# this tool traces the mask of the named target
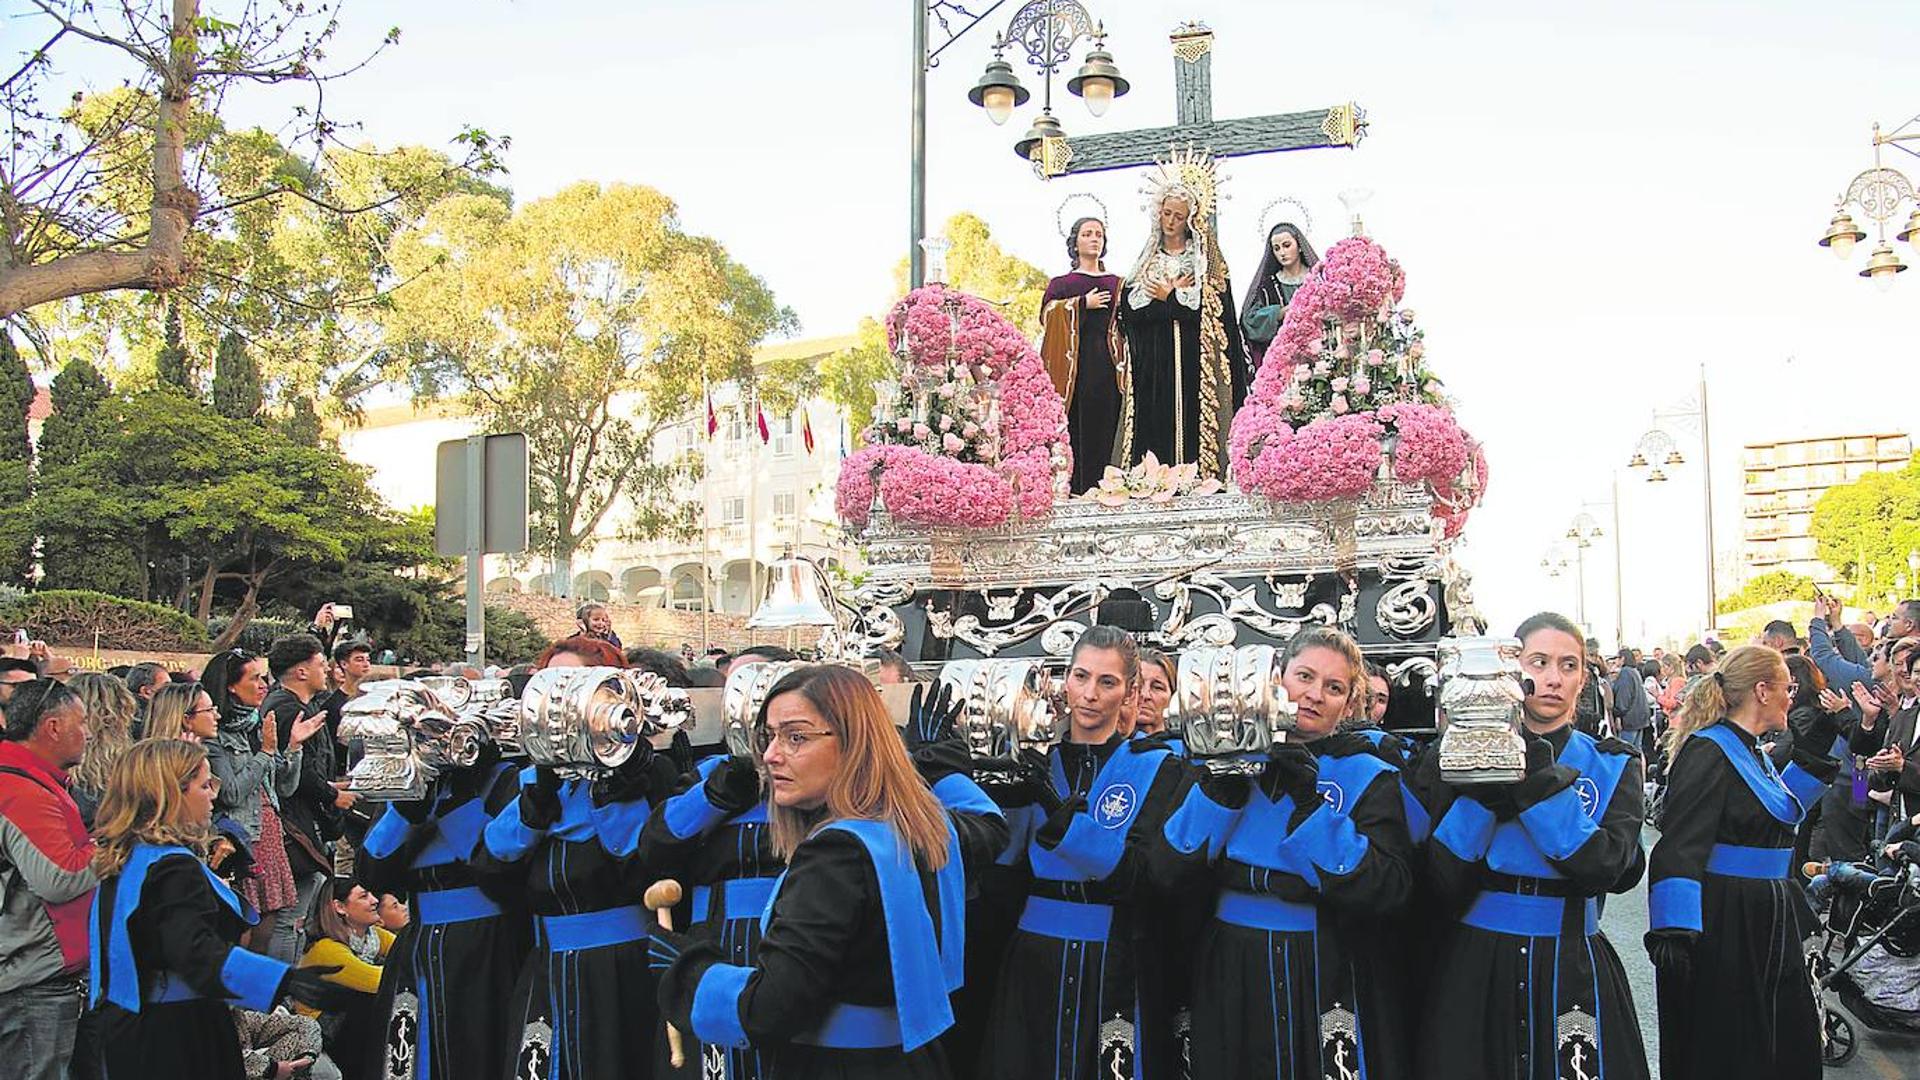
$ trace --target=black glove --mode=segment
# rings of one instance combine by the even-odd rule
[[[753,757],[732,756],[720,761],[704,782],[703,789],[707,801],[717,808],[731,815],[749,810],[761,800],[761,777]]]
[[[1059,811],[1065,801],[1053,785],[1051,765],[1046,753],[1030,748],[1019,751],[1015,759],[1021,781],[1021,789],[1026,802],[1038,806],[1051,817]]]
[[[696,763],[696,757],[691,739],[686,730],[683,728],[676,731],[670,741],[666,754],[678,772],[684,774],[694,771]]]
[[[1497,821],[1505,822],[1514,819],[1520,812],[1514,793],[1514,787],[1510,784],[1492,784],[1466,787],[1462,789],[1462,794],[1468,795],[1491,812]]]
[[[483,796],[487,787],[496,773],[496,768],[501,759],[500,751],[494,743],[483,743],[478,760],[471,766],[451,771],[446,777],[446,788],[448,801],[455,803],[463,802],[471,798]]]
[[[1293,742],[1283,742],[1272,747],[1269,753],[1270,762],[1268,770],[1276,778],[1278,791],[1292,796],[1297,806],[1311,806],[1312,802],[1321,798],[1317,791],[1318,761],[1304,744]]]
[[[285,997],[322,1013],[333,1013],[345,1010],[363,996],[357,991],[326,981],[325,977],[342,971],[341,965],[289,968],[283,977],[277,996]]]
[[[391,804],[395,812],[410,824],[416,826],[424,823],[431,817],[435,798],[431,790],[425,799],[397,801]]]
[[[965,703],[957,700],[951,684],[942,682],[930,696],[926,692],[927,684],[916,684],[911,699],[909,717],[905,732],[906,745],[911,752],[924,746],[949,740],[956,736],[956,725]]]
[[[1249,799],[1252,785],[1252,777],[1242,774],[1217,775],[1202,769],[1198,783],[1206,797],[1215,803],[1228,809],[1243,809]]]
[[[615,803],[626,802],[647,795],[650,789],[650,778],[656,766],[652,745],[642,738],[627,759],[610,771],[596,778],[590,788],[590,798],[593,806],[601,807]]]
[[[555,769],[550,766],[543,765],[536,767],[533,785],[523,785],[519,797],[521,823],[529,829],[542,830],[548,829],[558,822],[562,812],[560,798],[561,779]]]
[[[1644,944],[1651,960],[1658,972],[1682,984],[1690,983],[1693,969],[1693,954],[1698,935],[1697,931],[1681,929],[1662,929],[1648,932],[1644,938]]]
[[[649,969],[656,973],[663,973],[677,961],[690,940],[687,935],[659,927],[655,927],[650,930],[647,953]]]
[[[1555,763],[1555,752],[1551,743],[1544,738],[1527,732],[1523,737],[1526,745],[1526,762],[1525,771],[1528,776],[1550,769]]]
[[[1050,851],[1056,849],[1078,814],[1085,811],[1087,804],[1083,796],[1076,795],[1060,803],[1050,811],[1047,819],[1036,832],[1035,840],[1044,849]]]

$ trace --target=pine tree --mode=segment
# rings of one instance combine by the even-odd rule
[[[282,418],[280,426],[282,432],[293,444],[316,449],[321,445],[323,429],[320,417],[315,410],[311,399],[305,396],[295,396],[289,405],[287,414]]]
[[[30,500],[32,488],[31,450],[27,417],[36,392],[24,360],[6,328],[0,326],[0,580],[9,583],[28,583],[32,578],[35,531]]]
[[[259,421],[263,406],[261,373],[247,348],[245,340],[236,332],[230,331],[222,337],[215,359],[211,390],[213,408],[217,413],[230,419]]]
[[[156,374],[161,385],[174,387],[192,396],[199,396],[192,361],[184,342],[181,320],[176,304],[169,302],[166,308],[163,343],[156,357]]]
[[[51,470],[76,463],[87,445],[89,428],[96,410],[111,395],[111,387],[98,368],[84,358],[76,358],[66,364],[50,386],[52,412],[43,425],[39,445],[40,472],[44,476]]]

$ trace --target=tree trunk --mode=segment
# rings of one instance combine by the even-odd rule
[[[218,563],[210,561],[200,585],[200,594],[195,614],[199,622],[204,626],[208,625],[211,618],[215,587],[218,571]]]
[[[257,595],[265,575],[249,576],[248,592],[225,629],[213,641],[211,647],[213,651],[217,652],[232,648],[251,621],[258,613]]]
[[[166,290],[181,284],[186,277],[185,240],[199,209],[199,197],[183,180],[184,136],[197,69],[196,25],[199,0],[173,0],[168,57],[160,81],[153,150],[153,185],[148,238],[142,251],[134,252],[95,251],[66,256],[27,266],[0,265],[0,320],[41,303],[117,289]]]
[[[565,551],[556,551],[553,556],[552,575],[552,592],[555,597],[570,598],[573,594],[571,568],[572,548],[568,547]]]

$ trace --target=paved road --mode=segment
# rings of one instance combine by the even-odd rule
[[[1621,957],[1633,992],[1655,1077],[1659,1076],[1656,1001],[1652,967],[1640,942],[1647,926],[1645,880],[1630,893],[1609,897],[1601,925]],[[1910,1080],[1920,1076],[1920,1037],[1871,1032],[1856,1020],[1854,1029],[1861,1048],[1855,1058],[1842,1068],[1827,1070],[1826,1076],[1881,1080]],[[1650,849],[1658,834],[1649,828],[1644,841]]]

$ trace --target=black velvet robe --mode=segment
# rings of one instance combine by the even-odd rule
[[[1584,900],[1631,889],[1647,867],[1640,836],[1644,817],[1644,772],[1638,752],[1617,739],[1594,742],[1568,725],[1546,735],[1559,759],[1568,756],[1570,739],[1587,740],[1582,750],[1603,758],[1619,775],[1603,805],[1594,779],[1560,761],[1510,787],[1513,810],[1488,810],[1500,802],[1479,786],[1452,787],[1440,779],[1437,748],[1428,751],[1415,769],[1414,790],[1435,823],[1424,864],[1436,917],[1450,920],[1436,949],[1414,1057],[1422,1076],[1447,1080],[1559,1080],[1581,1069],[1616,1080],[1644,1080],[1650,1075],[1631,991],[1618,956],[1603,932],[1585,933],[1578,920]],[[1482,893],[1531,903],[1559,901],[1566,915],[1555,935],[1491,931],[1462,921]],[[1518,825],[1518,861],[1542,865],[1546,873],[1516,873],[1488,837],[1499,827]],[[1571,846],[1557,857],[1543,848],[1561,843]]]
[[[1412,1024],[1400,1008],[1400,982],[1405,973],[1390,921],[1411,892],[1413,851],[1405,820],[1399,769],[1360,735],[1332,734],[1311,744],[1321,764],[1320,798],[1307,805],[1291,805],[1284,841],[1245,809],[1233,813],[1226,826],[1207,829],[1208,843],[1194,854],[1215,853],[1214,880],[1219,890],[1314,906],[1318,922],[1311,930],[1260,930],[1215,918],[1207,922],[1194,962],[1192,1076],[1229,1080],[1314,1080],[1348,1071],[1383,1080],[1407,1076]],[[1256,801],[1278,814],[1289,805],[1272,772],[1260,777]],[[1189,842],[1199,839],[1187,821]]]
[[[205,996],[194,1000],[144,1004],[137,1014],[102,1000],[97,1011],[105,1080],[143,1080],[161,1077],[189,1077],[195,1080],[246,1080],[236,1027],[223,992],[222,967],[248,925],[219,901],[201,866],[188,855],[159,859],[147,873],[138,909],[129,921],[129,938],[142,985],[148,984],[162,971],[175,973]],[[107,941],[107,914],[114,910],[116,893],[123,879],[117,876],[102,882],[95,909],[99,941]]]
[[[499,764],[487,771],[458,783],[480,789],[478,794],[457,789],[453,778],[443,779],[432,796],[435,806],[426,821],[412,825],[389,807],[369,832],[356,864],[359,879],[372,891],[400,895],[412,905],[413,919],[399,934],[384,965],[377,1009],[383,1031],[377,1062],[341,1063],[343,1070],[361,1068],[364,1075],[432,1080],[453,1080],[490,1075],[498,1070],[499,1034],[507,1029],[509,994],[531,943],[531,925],[515,880],[476,873],[471,862],[478,835],[443,836],[440,822],[478,813],[481,828],[519,793],[516,770]],[[502,909],[492,917],[428,924],[424,914],[434,900],[421,894],[478,887]],[[458,850],[453,861],[439,861],[436,840],[450,841]],[[395,831],[403,834],[397,845],[388,846]]]
[[[1138,462],[1150,450],[1163,465],[1201,461],[1202,312],[1180,302],[1176,293],[1134,309],[1126,295],[1133,282],[1126,282],[1115,302],[1131,370],[1132,398],[1131,462]],[[1217,462],[1224,464],[1232,416],[1244,401],[1250,384],[1239,322],[1230,283],[1220,291],[1221,323],[1226,340],[1225,356],[1231,383],[1231,400],[1219,402]],[[1200,474],[1225,476],[1223,465],[1211,467],[1203,461]]]
[[[1155,1080],[1177,1075],[1171,1015],[1176,995],[1162,966],[1161,936],[1167,928],[1155,922],[1187,870],[1161,839],[1165,820],[1189,785],[1185,766],[1162,746],[1129,742],[1119,735],[1101,745],[1061,744],[1051,750],[1056,788],[1068,801],[1054,819],[1039,825],[1026,851],[1030,867],[1036,864],[1038,847],[1079,858],[1077,838],[1100,829],[1125,828],[1125,851],[1106,875],[1077,881],[1029,877],[1029,899],[1112,906],[1111,929],[1104,942],[1072,940],[1016,928],[1000,968],[978,1073],[981,1078],[1020,1077],[1029,1080],[1092,1080],[1109,1075],[1118,1060],[1123,1075]],[[1118,826],[1091,789],[1111,758],[1121,755],[1150,755],[1151,780],[1134,793],[1130,819]]]
[[[1704,870],[1715,844],[1786,850],[1793,846],[1794,828],[1769,812],[1720,748],[1695,735],[1681,745],[1671,768],[1663,831],[1651,855],[1650,878],[1656,900],[1677,880],[1698,881],[1699,913],[1703,926],[1694,945],[1691,981],[1678,981],[1666,971],[1657,974],[1662,1075],[1701,1080],[1756,1076],[1809,1080],[1822,1076],[1820,1025],[1803,959],[1802,940],[1815,926],[1799,880],[1733,877]],[[1757,753],[1752,735],[1723,721],[1749,753]],[[1662,903],[1651,904],[1655,925],[1663,921]]]

